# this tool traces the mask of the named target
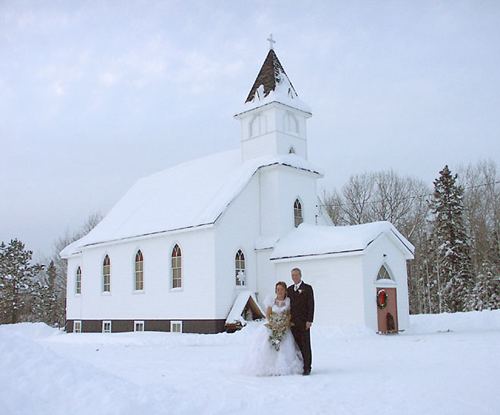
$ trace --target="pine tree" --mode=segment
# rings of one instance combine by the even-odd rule
[[[466,311],[470,302],[470,297],[473,286],[473,281],[471,275],[471,264],[468,240],[465,229],[463,217],[463,188],[456,183],[457,175],[452,175],[449,169],[446,165],[434,183],[434,191],[430,206],[433,217],[432,223],[433,227],[431,239],[431,245],[435,258],[433,270],[434,282],[438,289],[439,301],[438,312],[448,312]]]
[[[58,319],[57,300],[56,281],[57,275],[57,270],[55,266],[54,261],[51,261],[48,266],[46,271],[47,279],[47,289],[45,295],[44,301],[48,307],[46,307],[47,315],[46,320],[47,324],[53,325],[57,323]]]
[[[477,276],[475,285],[472,292],[470,307],[471,309],[480,311],[496,309],[500,308],[500,282],[498,270],[495,265],[489,262],[484,262],[481,267],[479,274]]]
[[[20,241],[14,238],[7,246],[3,241],[0,245],[0,322],[5,323],[16,323],[20,321],[22,314],[30,303],[30,296],[36,276],[43,268],[40,264],[31,265],[32,251],[26,250],[24,244]]]

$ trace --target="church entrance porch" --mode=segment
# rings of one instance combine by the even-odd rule
[[[377,288],[376,291],[377,309],[378,331],[379,334],[391,334],[398,333],[397,299],[397,293],[396,288]]]

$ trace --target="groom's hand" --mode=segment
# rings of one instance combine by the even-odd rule
[[[312,325],[312,322],[306,322],[306,330],[309,330]]]

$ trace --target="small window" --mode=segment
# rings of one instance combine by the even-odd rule
[[[298,227],[303,221],[302,210],[302,206],[299,200],[297,199],[296,198],[294,205],[294,221],[295,227]]]
[[[140,249],[136,254],[135,261],[135,289],[136,291],[140,291],[144,289],[143,268],[143,255]]]
[[[171,321],[170,326],[170,331],[174,333],[182,333],[182,321]]]
[[[243,252],[239,249],[235,257],[235,273],[236,285],[239,286],[244,286],[245,284],[245,258]]]
[[[102,326],[102,332],[105,333],[110,333],[112,332],[112,328],[111,321],[103,321]]]
[[[182,258],[181,251],[180,247],[176,244],[173,249],[171,257],[172,275],[172,288],[182,288]]]
[[[81,294],[81,275],[82,275],[81,271],[81,267],[80,266],[77,268],[76,275],[76,282],[75,293],[77,294]]]
[[[111,271],[110,263],[110,259],[108,255],[106,255],[104,260],[103,263],[103,292],[110,292],[110,269]]]
[[[382,265],[379,271],[377,276],[377,280],[381,280],[384,279],[388,280],[392,280],[392,279],[388,271],[384,265]]]
[[[82,327],[82,322],[80,321],[74,321],[73,326],[73,333],[81,333]]]
[[[134,321],[134,332],[143,332],[144,330],[144,321]]]
[[[295,150],[293,146],[291,148],[290,146],[289,153],[290,154],[295,154]]]

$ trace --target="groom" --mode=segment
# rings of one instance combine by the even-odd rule
[[[301,271],[298,267],[291,270],[291,276],[294,284],[287,288],[287,292],[291,305],[291,320],[293,324],[291,330],[295,340],[302,354],[304,364],[303,375],[309,375],[311,371],[312,356],[310,340],[310,329],[313,321],[314,311],[314,297],[312,287],[302,281]]]

